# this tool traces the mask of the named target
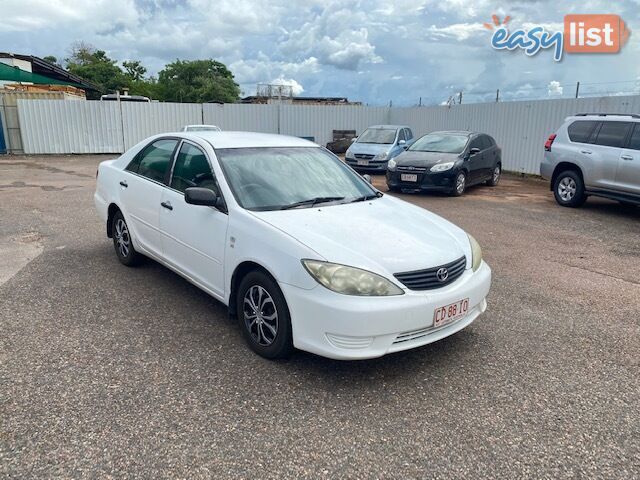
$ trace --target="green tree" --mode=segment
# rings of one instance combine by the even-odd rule
[[[100,92],[87,91],[87,98],[92,99],[99,98],[101,93],[113,92],[129,86],[130,80],[116,63],[116,61],[109,58],[104,51],[96,49],[92,46],[83,42],[78,42],[73,44],[70,51],[70,55],[65,61],[67,70],[71,73],[76,75],[94,84],[102,91]]]
[[[139,60],[133,60],[131,61],[123,61],[122,64],[125,71],[125,75],[133,81],[142,81],[147,71],[147,69],[143,66]]]
[[[210,59],[187,61],[178,60],[169,64],[159,73],[158,82],[159,98],[164,101],[199,103],[215,101],[229,103],[234,102],[239,98],[240,90],[238,85],[234,80],[234,76],[223,63]]]
[[[58,61],[56,57],[51,55],[43,57],[43,61],[44,60],[54,65],[58,65]]]

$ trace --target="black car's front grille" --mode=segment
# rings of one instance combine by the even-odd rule
[[[427,290],[439,288],[451,284],[463,274],[466,266],[466,256],[448,264],[428,269],[394,274],[394,276],[408,288],[412,290]],[[446,279],[442,281],[442,274],[439,279],[438,272],[442,269],[446,269],[447,273]]]
[[[424,172],[428,169],[423,167],[405,166],[398,166],[397,169],[399,171],[413,173],[422,173]]]
[[[371,154],[354,154],[354,157],[360,159],[371,159],[375,156]]]

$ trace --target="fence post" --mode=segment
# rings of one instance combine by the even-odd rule
[[[459,104],[462,104],[463,93],[461,90],[459,93]]]
[[[579,92],[580,82],[578,81],[576,86],[576,90],[575,97],[576,99],[579,98]]]
[[[496,94],[496,103],[500,102],[499,101],[499,89],[497,89]]]

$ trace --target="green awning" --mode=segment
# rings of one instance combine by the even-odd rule
[[[29,83],[45,85],[66,85],[81,88],[86,88],[81,85],[73,82],[64,81],[51,78],[42,75],[29,72],[16,67],[10,66],[0,62],[0,81],[6,81],[20,83]]]

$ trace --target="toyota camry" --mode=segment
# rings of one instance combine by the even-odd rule
[[[240,132],[197,131],[158,135],[143,141],[118,158],[100,163],[94,202],[121,264],[133,266],[146,256],[156,260],[228,306],[229,312],[237,320],[248,345],[257,353],[268,358],[286,357],[296,348],[336,359],[359,359],[375,357],[428,344],[464,329],[486,310],[492,274],[476,241],[461,229],[433,213],[380,192],[329,151],[303,139],[277,135]]]

